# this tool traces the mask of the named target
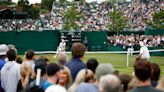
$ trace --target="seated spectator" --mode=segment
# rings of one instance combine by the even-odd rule
[[[21,79],[19,81],[17,88],[17,92],[22,92],[22,90],[26,89],[29,85],[29,83],[33,80],[29,77],[31,77],[32,72],[30,64],[26,62],[23,62],[21,65]]]
[[[164,91],[164,75],[160,80],[156,88],[157,89]]]
[[[44,91],[46,92],[67,92],[65,88],[61,86],[57,85],[52,85],[54,86],[51,86]]]
[[[157,66],[159,65],[155,63],[151,63],[152,74],[151,75],[151,83],[152,87],[156,87],[158,85],[158,81],[160,76],[160,71],[161,71],[159,66]]]
[[[17,86],[20,79],[21,78],[20,73],[21,69],[20,71],[20,64],[17,64],[15,60],[16,60],[16,58],[17,54],[16,54],[15,50],[11,49],[7,52],[7,55],[8,61],[1,70],[1,80],[2,88],[3,88],[5,92],[17,92]]]
[[[120,80],[117,76],[110,74],[103,76],[100,78],[99,88],[100,86],[100,92],[121,92],[121,81]]]
[[[72,46],[71,53],[72,51],[72,57],[71,61],[66,64],[66,66],[70,69],[73,80],[75,80],[77,73],[82,69],[86,68],[86,64],[84,64],[82,60],[86,49],[85,50],[85,46],[81,43],[74,43]]]
[[[119,77],[121,81],[122,87],[122,91],[120,92],[127,92],[128,88],[128,86],[129,82],[133,79],[132,78],[130,75],[126,74],[121,74]]]
[[[77,89],[77,91],[75,92],[99,92],[99,88],[98,84],[99,86],[99,81],[101,77],[108,74],[112,74],[114,70],[113,66],[109,63],[104,64],[106,63],[102,64],[99,64],[97,68],[96,69],[96,74],[95,72],[96,78],[96,79],[94,83],[81,83]]]
[[[84,82],[87,83],[93,83],[94,81],[94,75],[92,71],[88,69],[84,69],[80,70],[76,77],[75,81],[74,82],[70,88],[69,87],[68,92],[78,92],[76,91],[78,86],[79,86],[79,84]]]
[[[151,72],[152,74],[151,70],[151,66],[150,62],[146,62],[145,60],[140,60],[135,62],[134,67],[135,75],[138,81],[137,87],[127,92],[163,92],[161,91],[156,89],[152,87],[151,86],[151,80],[150,82],[151,76]]]
[[[95,71],[99,63],[98,62],[95,58],[92,58],[88,60],[87,63],[87,68],[91,70],[92,70],[93,73],[95,73]]]

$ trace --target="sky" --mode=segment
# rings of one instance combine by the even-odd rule
[[[41,0],[29,0],[29,2],[30,4],[41,3]],[[104,0],[85,0],[88,2],[98,1],[99,2],[106,1]],[[13,0],[11,1],[17,3],[19,1],[17,0]],[[71,0],[66,0],[69,1],[73,1]]]

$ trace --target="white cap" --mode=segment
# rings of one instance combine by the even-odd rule
[[[53,85],[49,87],[44,91],[47,92],[67,92],[65,88],[61,86],[57,85]]]
[[[0,47],[0,55],[6,55],[8,50],[9,50],[8,46],[5,44],[1,44]]]

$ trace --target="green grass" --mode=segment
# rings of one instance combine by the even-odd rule
[[[126,54],[104,54],[96,53],[94,54],[85,54],[84,58],[83,59],[84,62],[88,62],[86,61],[91,58],[95,58],[97,59],[99,63],[111,63],[113,65],[115,69],[120,71],[120,73],[123,73],[132,74],[133,70],[133,64],[136,57],[136,55],[130,56],[129,61],[129,67],[126,66],[127,57]],[[161,75],[164,75],[164,56],[151,56],[151,62],[155,62],[156,63],[160,66],[161,70]],[[45,55],[50,61],[51,62],[55,62],[57,61],[53,58],[54,54],[42,54]],[[68,59],[71,59],[71,55],[69,53],[68,55]],[[41,55],[36,55],[36,58],[40,56]]]

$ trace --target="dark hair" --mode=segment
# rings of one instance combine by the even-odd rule
[[[15,50],[13,49],[9,49],[7,52],[7,57],[9,61],[11,61],[15,60],[17,55]]]
[[[75,57],[79,57],[77,58],[83,57],[84,54],[86,50],[85,45],[82,45],[84,44],[77,42],[79,43],[74,43],[72,46],[71,52],[72,50],[72,56]]]
[[[58,65],[55,63],[49,63],[51,64],[47,65],[46,70],[47,75],[50,76],[54,76],[60,69],[59,65]]]
[[[95,58],[92,58],[88,60],[87,63],[87,68],[91,70],[92,70],[93,73],[95,73],[95,71],[99,63],[98,62]]]
[[[151,75],[151,80],[158,81],[160,76],[160,72],[161,72],[159,65],[155,63],[151,63],[152,74]]]
[[[148,80],[151,76],[151,63],[145,60],[138,60],[140,61],[135,61],[134,67],[135,75],[139,80],[144,81]]]
[[[43,60],[37,60],[35,64],[35,69],[34,67],[35,73],[37,73],[37,69],[41,69],[41,76],[43,76],[46,72],[47,62]]]
[[[32,50],[28,50],[25,54],[26,58],[29,59],[33,59],[34,55],[34,51]]]
[[[38,59],[38,61],[44,61],[48,62],[49,61],[47,57],[45,56],[40,56]]]
[[[121,74],[119,77],[121,81],[121,83],[123,86],[123,92],[126,92],[128,90],[128,86],[129,82],[133,79],[132,78],[130,75],[126,74]]]
[[[22,64],[23,61],[21,57],[17,57],[16,60],[16,61],[18,64]]]

